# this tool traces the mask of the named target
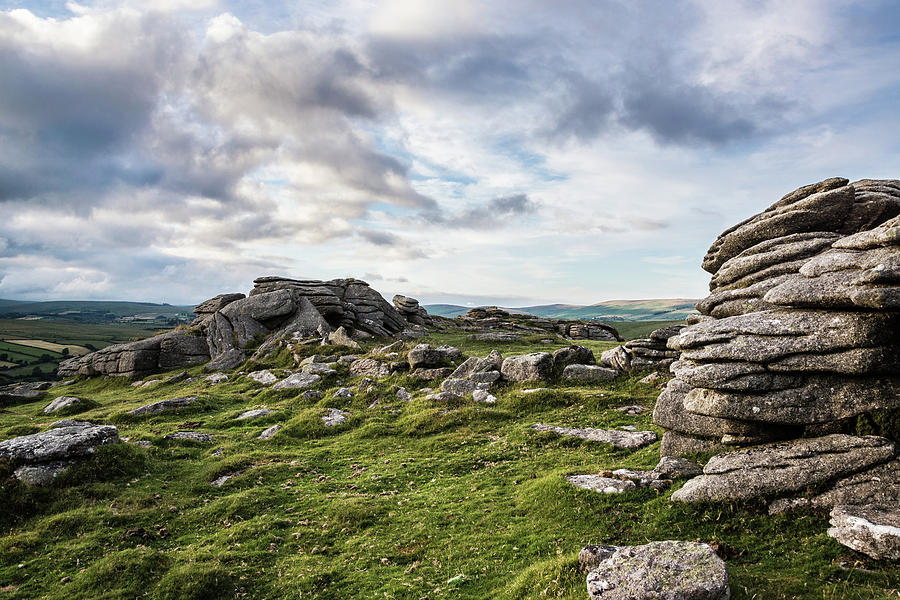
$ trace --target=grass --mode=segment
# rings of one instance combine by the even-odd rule
[[[636,544],[665,539],[718,541],[735,549],[728,562],[734,599],[899,598],[900,570],[896,565],[871,561],[844,548],[825,535],[828,515],[812,511],[770,518],[760,504],[685,505],[669,502],[670,492],[640,491],[612,496],[571,488],[563,476],[623,467],[650,468],[658,461],[659,443],[634,452],[534,431],[528,425],[539,422],[570,426],[615,427],[628,424],[656,431],[649,413],[632,418],[612,409],[625,403],[652,406],[658,391],[632,375],[597,387],[551,384],[546,392],[522,395],[523,384],[499,385],[496,405],[479,405],[468,399],[444,404],[426,400],[419,388],[432,384],[397,375],[379,381],[375,389],[344,400],[331,397],[338,386],[357,388],[345,366],[322,382],[323,400],[307,400],[293,390],[273,391],[233,372],[229,382],[210,387],[205,381],[134,389],[124,380],[82,379],[64,391],[97,403],[77,418],[118,425],[121,437],[153,442],[148,450],[129,444],[105,447],[48,489],[24,487],[8,477],[9,466],[0,465],[0,598],[156,598],[468,598],[477,599],[586,598],[584,576],[575,569],[578,550],[587,543]],[[56,392],[43,399],[0,410],[0,438],[42,430],[55,418],[40,412]],[[473,342],[454,334],[434,335],[430,342],[455,342],[469,354],[483,355],[494,345],[505,355],[564,346],[527,339],[506,344]],[[199,401],[179,411],[141,417],[126,416],[127,410],[159,399],[197,394]],[[163,439],[177,429],[213,433],[210,444]],[[327,429],[319,419],[330,406],[351,412],[347,424]],[[263,405],[276,412],[258,421],[234,421],[238,413]],[[272,440],[257,440],[258,433],[276,422],[284,427]],[[415,393],[408,404],[393,396],[398,385]],[[209,482],[224,474],[235,474],[220,488]],[[842,560],[866,569],[840,567]],[[597,353],[605,343],[588,343]]]

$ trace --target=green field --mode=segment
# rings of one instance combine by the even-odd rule
[[[587,320],[594,319],[609,322],[614,325],[620,321],[639,321],[684,320],[688,315],[697,313],[694,307],[696,300],[690,299],[659,299],[657,300],[614,300],[586,306],[563,304],[529,306],[505,310],[524,312],[545,318],[577,320]],[[430,314],[451,318],[462,316],[472,307],[466,307],[448,304],[433,304],[424,306]]]
[[[669,502],[672,489],[660,493],[649,489],[610,495],[572,488],[563,476],[621,468],[652,468],[659,459],[659,442],[636,452],[530,430],[531,423],[612,428],[628,425],[661,433],[647,413],[633,418],[613,409],[629,403],[652,407],[659,389],[639,383],[640,373],[597,386],[539,383],[550,391],[523,395],[522,389],[536,384],[504,384],[496,387],[497,404],[430,401],[419,388],[438,384],[394,374],[361,393],[346,366],[320,384],[324,400],[308,400],[295,390],[274,391],[235,373],[268,366],[280,375],[293,361],[286,352],[269,362],[241,366],[226,383],[211,387],[204,381],[135,389],[125,380],[94,378],[66,387],[64,392],[96,403],[76,418],[118,425],[121,437],[152,442],[148,450],[131,444],[104,447],[49,488],[28,488],[0,474],[0,598],[32,599],[129,598],[475,599],[526,600],[544,598],[585,599],[584,576],[576,568],[578,550],[588,543],[637,544],[666,539],[716,541],[726,547],[733,599],[896,599],[900,593],[900,565],[872,561],[841,546],[827,536],[828,514],[814,510],[770,518],[763,503],[682,504]],[[43,431],[54,418],[40,412],[57,390],[40,400],[0,410],[0,438]],[[147,417],[127,416],[127,410],[159,399],[197,394],[199,401],[186,409]],[[544,344],[536,336],[497,346],[505,354],[558,348],[567,342]],[[430,337],[431,343],[456,342],[468,353],[483,355],[491,344],[473,343],[456,333]],[[168,440],[162,436],[184,428],[213,434],[210,443]],[[347,423],[329,429],[319,419],[329,407],[351,412]],[[264,406],[275,412],[257,421],[235,421],[241,411]],[[276,423],[283,429],[270,440],[256,440],[262,430]],[[393,392],[399,384],[415,394],[411,402],[399,401]],[[356,390],[353,398],[333,397],[339,385]],[[340,349],[305,346],[300,355]],[[234,474],[221,488],[210,486],[214,478]],[[595,352],[610,345],[592,341]],[[202,376],[202,366],[189,371]]]
[[[95,324],[53,319],[30,320],[14,319],[0,319],[0,355],[6,354],[7,360],[14,362],[22,362],[21,366],[0,368],[0,384],[18,380],[37,379],[46,379],[54,374],[59,362],[66,358],[62,353],[9,342],[10,339],[35,339],[67,345],[83,346],[89,349],[98,349],[117,343],[148,337],[159,332],[155,329],[148,329],[140,325],[122,324]],[[34,373],[36,366],[40,374]]]

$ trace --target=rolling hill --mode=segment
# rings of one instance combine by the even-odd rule
[[[651,299],[649,300],[613,300],[585,306],[566,304],[555,304],[509,308],[505,310],[523,312],[540,317],[562,319],[594,319],[606,321],[650,321],[681,320],[696,312],[694,306],[696,299]],[[471,307],[446,304],[424,305],[430,314],[451,318],[464,315]]]

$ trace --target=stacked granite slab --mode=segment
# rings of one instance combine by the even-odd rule
[[[667,347],[668,340],[678,334],[685,327],[681,325],[676,325],[655,330],[646,338],[631,340],[622,345],[603,352],[600,361],[601,365],[619,371],[637,371],[648,370],[663,371],[668,369],[679,357],[679,353]]]
[[[676,376],[658,398],[653,421],[667,430],[661,453],[674,455],[717,447],[766,443],[851,431],[859,415],[900,409],[900,204],[900,180],[864,180],[850,184],[846,179],[835,178],[800,188],[757,215],[722,233],[704,258],[703,268],[712,273],[709,296],[696,305],[701,315],[690,319],[691,325],[669,340],[667,346],[681,356],[670,368]],[[843,476],[850,476],[894,459],[891,454]],[[827,478],[814,484],[828,484]]]
[[[432,324],[432,320],[425,308],[420,305],[417,299],[401,295],[395,295],[392,300],[393,307],[403,316],[403,318],[411,324],[424,326]]]

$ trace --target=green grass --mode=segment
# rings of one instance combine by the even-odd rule
[[[89,344],[98,349],[115,343],[119,343],[133,339],[149,337],[159,331],[138,325],[118,324],[93,324],[61,320],[36,320],[0,319],[0,339],[38,339],[57,343],[83,346]]]
[[[623,467],[650,468],[658,461],[659,444],[633,452],[533,431],[528,426],[537,422],[571,426],[615,427],[628,424],[656,431],[649,413],[633,418],[612,409],[624,404],[652,405],[658,391],[632,375],[598,387],[551,384],[549,392],[521,394],[522,384],[499,385],[496,405],[480,405],[466,399],[445,405],[427,400],[416,390],[429,384],[398,375],[379,381],[376,389],[349,399],[333,399],[332,392],[340,386],[356,387],[345,366],[322,383],[323,400],[305,400],[295,390],[273,391],[233,372],[227,383],[209,387],[204,381],[136,389],[123,380],[83,379],[64,391],[97,403],[77,418],[118,425],[121,437],[154,443],[148,450],[129,444],[103,448],[48,489],[28,488],[7,477],[10,467],[0,463],[0,598],[310,598],[585,599],[584,576],[576,571],[577,551],[587,543],[636,544],[665,539],[720,541],[735,549],[728,563],[734,599],[899,598],[900,568],[864,559],[826,537],[827,515],[816,511],[770,518],[761,504],[688,505],[669,502],[670,492],[641,491],[612,496],[571,488],[563,476]],[[57,391],[42,399],[0,410],[0,439],[42,430],[55,418],[40,412]],[[457,334],[432,335],[431,342],[456,342],[469,354],[483,355],[494,345],[505,354],[562,347],[529,339],[505,344],[472,342]],[[142,417],[126,416],[127,410],[159,399],[197,394],[200,401],[180,411]],[[214,434],[211,443],[163,440],[164,435],[185,428]],[[352,412],[349,422],[337,428],[324,428],[319,417],[331,406]],[[234,421],[238,413],[262,405],[276,412],[260,421]],[[256,440],[260,431],[277,422],[284,427],[271,441]],[[399,402],[392,392],[400,384],[415,394],[411,403]],[[218,489],[209,482],[223,474],[237,474]],[[867,568],[841,569],[841,560]],[[595,353],[606,344],[593,341]]]

